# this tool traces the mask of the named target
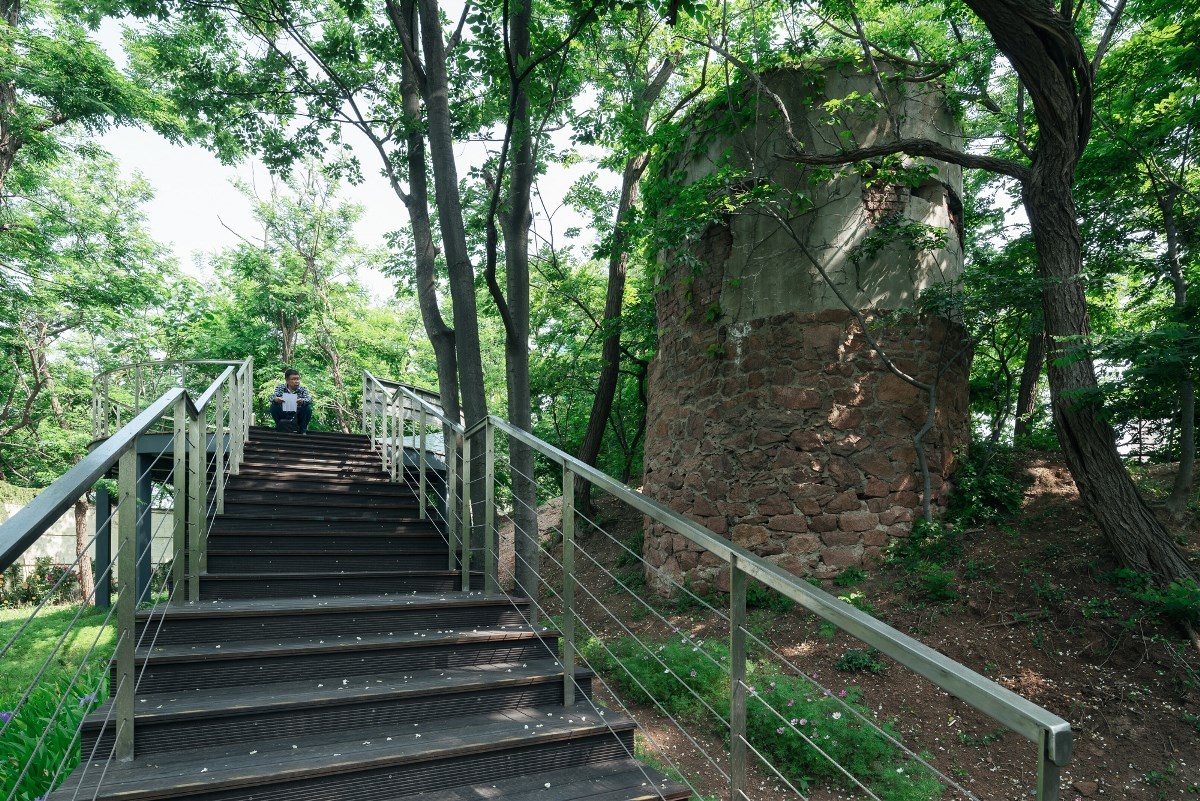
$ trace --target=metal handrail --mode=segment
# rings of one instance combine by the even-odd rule
[[[364,371],[364,428],[380,448],[386,469],[395,469],[392,439],[374,437],[375,430],[386,432],[394,423],[385,419],[401,397],[434,415],[455,434],[444,455],[448,466],[463,465],[462,485],[470,485],[471,440],[483,434],[488,484],[495,475],[493,433],[497,430],[529,446],[564,470],[564,581],[563,650],[564,692],[572,698],[574,612],[570,609],[575,580],[569,568],[574,526],[566,521],[572,509],[573,476],[577,475],[731,565],[731,618],[734,622],[732,657],[744,666],[746,639],[737,621],[745,621],[746,578],[752,577],[958,698],[1038,746],[1037,798],[1041,801],[1057,799],[1059,769],[1071,761],[1073,736],[1069,722],[1002,686],[724,538],[547,443],[493,415],[466,428],[450,420],[403,385],[382,382]],[[460,545],[463,588],[469,588],[471,504],[461,501],[461,525],[454,527],[455,480],[452,476],[448,482],[450,565],[455,566],[455,546]],[[731,746],[744,762],[747,743],[744,738],[746,693],[744,673],[735,675],[731,705]],[[495,494],[486,490],[483,552],[489,558],[494,547]],[[487,592],[497,589],[490,557],[485,572]],[[368,389],[383,394],[368,401]],[[733,772],[744,777],[744,765]],[[422,442],[420,462],[426,458]]]
[[[69,507],[117,464],[119,491],[118,545],[116,559],[108,559],[103,568],[105,590],[97,587],[97,599],[108,603],[108,581],[115,561],[120,579],[117,607],[117,632],[113,700],[116,734],[115,757],[129,759],[134,754],[134,694],[137,688],[134,667],[135,613],[138,593],[136,540],[140,517],[137,511],[148,498],[141,495],[142,480],[149,487],[149,468],[139,465],[139,440],[168,414],[173,432],[170,446],[163,446],[154,463],[171,449],[171,481],[177,490],[171,604],[183,603],[185,588],[191,603],[198,600],[199,574],[205,570],[209,498],[213,498],[218,515],[223,507],[226,475],[238,473],[252,418],[253,359],[229,364],[194,402],[183,387],[169,388],[137,416],[106,439],[0,527],[0,570],[10,566],[51,527]],[[97,549],[108,543],[111,512],[97,515]],[[185,586],[183,565],[190,563],[190,582]],[[98,506],[101,495],[108,509],[108,491],[98,490]],[[210,482],[209,450],[212,455]]]
[[[165,368],[199,366],[230,366],[235,367],[250,363],[236,360],[199,359],[195,360],[159,360],[129,363],[97,373],[92,380],[92,417],[93,439],[99,439],[109,435],[111,410],[117,409],[117,426],[120,427],[121,409],[130,409],[135,416],[144,398],[143,385],[147,370],[155,370]],[[133,377],[132,398],[130,402],[121,401],[111,396],[110,389],[111,380],[116,376],[132,372]]]
[[[181,394],[186,397],[185,389],[177,388],[167,392],[140,414],[86,456],[0,526],[0,570],[7,569],[60,517],[102,477],[117,463],[121,454],[132,447],[137,438],[148,431],[174,404]],[[188,414],[197,416],[196,408],[188,398]]]

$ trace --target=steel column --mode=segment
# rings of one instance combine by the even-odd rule
[[[563,541],[562,563],[563,575],[563,603],[561,627],[562,646],[563,684],[564,706],[569,707],[575,704],[575,617],[574,594],[575,589],[574,560],[575,531],[574,474],[569,468],[564,468],[563,483],[562,525]]]
[[[173,554],[171,603],[178,605],[187,600],[185,566],[186,555],[187,465],[187,397],[182,395],[175,403],[173,411],[173,467],[172,471],[173,497]]]
[[[747,576],[740,568],[740,557],[734,552],[730,557],[730,669],[731,699],[730,722],[730,801],[748,798],[745,791],[747,778],[746,709],[747,697],[746,674],[746,635],[745,630],[746,614]]]
[[[495,505],[495,454],[494,429],[490,423],[484,425],[485,439],[485,465],[484,490],[485,494],[483,539],[484,547],[485,594],[492,595],[498,592],[496,556]],[[531,620],[536,621],[537,611],[535,606],[531,606]]]
[[[114,705],[116,737],[115,756],[122,761],[130,761],[134,755],[134,690],[135,674],[134,667],[137,557],[136,553],[137,527],[137,443],[121,454],[119,462],[118,529],[118,634],[115,658],[116,667]]]

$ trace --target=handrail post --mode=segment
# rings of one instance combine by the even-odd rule
[[[137,556],[136,550],[137,504],[137,440],[121,454],[119,462],[118,529],[118,566],[119,582],[118,605],[118,636],[116,650],[116,688],[114,702],[116,735],[115,754],[120,761],[130,761],[134,755],[134,681],[136,588]]]
[[[245,436],[248,440],[249,428],[253,423],[254,412],[253,408],[254,390],[254,360],[251,355],[247,360],[246,386],[245,390],[246,396],[246,423]]]
[[[460,450],[459,434],[445,426],[442,431],[450,434],[451,443],[447,450],[446,513],[446,522],[448,546],[448,570],[455,570],[459,540],[459,530],[457,526],[457,518],[460,506],[458,495],[458,465]]]
[[[362,378],[362,428],[363,432],[369,435],[368,422],[368,376],[368,372],[364,368]]]
[[[1038,745],[1039,752],[1036,797],[1037,801],[1059,801],[1060,767],[1049,757],[1050,733],[1043,728]]]
[[[470,591],[471,526],[472,508],[471,473],[471,445],[470,436],[463,435],[463,490],[461,526],[461,557],[462,591]]]
[[[178,605],[185,601],[186,589],[185,579],[187,486],[186,474],[187,467],[187,397],[181,394],[174,404],[173,415],[173,458],[172,481],[174,488],[173,517],[173,537],[174,543],[170,603]],[[195,601],[194,597],[189,600]]]
[[[94,604],[97,609],[107,609],[111,608],[112,580],[113,575],[112,562],[112,499],[106,483],[100,483],[96,488],[95,532],[96,536],[96,552],[94,565],[106,567],[97,574],[94,594]]]
[[[570,707],[575,704],[575,617],[574,594],[575,589],[574,560],[575,529],[574,474],[569,468],[564,466],[562,516],[563,547],[562,558],[563,580],[563,603],[561,628],[562,642],[563,687],[564,707]]]
[[[745,791],[747,775],[746,715],[747,694],[746,679],[746,637],[745,632],[746,614],[747,574],[741,569],[737,553],[730,555],[730,675],[731,697],[730,720],[730,800],[735,801],[747,798]]]
[[[225,399],[225,386],[219,386],[213,397],[214,434],[213,432],[214,464],[213,485],[216,498],[216,513],[221,515],[224,511],[225,459],[225,437],[224,433]]]
[[[131,418],[136,417],[140,410],[140,401],[142,386],[142,365],[136,364],[134,370],[133,404]]]
[[[485,594],[492,595],[498,592],[497,581],[495,515],[495,455],[494,428],[489,420],[485,424],[485,465],[484,488],[485,496],[483,541],[484,545]],[[537,612],[535,606],[531,606],[530,614],[532,622],[536,622]],[[532,595],[530,600],[537,600]]]
[[[427,516],[426,505],[426,450],[427,442],[426,438],[427,416],[425,407],[421,406],[419,414],[419,490],[418,494],[419,504],[419,520],[425,520]]]
[[[235,372],[230,378],[229,408],[228,419],[228,475],[237,475],[239,462],[238,452],[241,427],[242,403],[241,383],[238,377],[239,373]]]
[[[199,602],[199,577],[202,570],[202,555],[203,525],[206,504],[205,491],[207,478],[204,412],[200,411],[196,417],[189,420],[189,435],[188,452],[191,465],[187,484],[188,490],[188,507],[190,522],[188,529],[189,592],[189,598],[195,602]]]
[[[105,375],[103,381],[103,398],[101,424],[101,436],[106,437],[109,435],[109,417],[110,395],[110,387],[109,376]]]

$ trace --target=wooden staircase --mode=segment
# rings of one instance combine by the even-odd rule
[[[557,631],[527,626],[527,599],[485,596],[477,589],[461,592],[461,574],[447,570],[446,542],[431,522],[420,520],[414,493],[387,480],[365,437],[312,433],[302,436],[254,427],[240,473],[228,482],[224,512],[213,525],[197,604],[138,612],[136,758],[129,763],[107,762],[115,736],[109,701],[86,719],[83,731],[83,763],[51,799],[159,799],[333,801],[462,801],[484,799],[683,800],[689,791],[632,759],[634,722],[590,705],[591,674],[576,671],[578,704],[564,709]]]

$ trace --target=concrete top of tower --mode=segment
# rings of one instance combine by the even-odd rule
[[[708,267],[722,272],[721,309],[728,322],[743,322],[787,312],[845,308],[844,299],[856,309],[912,307],[923,288],[958,278],[962,270],[961,217],[962,169],[954,164],[904,156],[836,168],[809,168],[794,162],[796,139],[807,153],[830,154],[902,138],[924,138],[957,148],[963,143],[960,129],[937,83],[882,82],[888,92],[885,105],[876,78],[848,64],[828,62],[814,68],[775,69],[761,78],[787,109],[794,137],[789,137],[774,100],[751,83],[737,98],[746,125],[729,133],[705,134],[705,146],[684,148],[687,163],[679,165],[690,182],[732,166],[743,185],[771,186],[774,202],[743,207],[728,217],[733,246],[726,261]]]

